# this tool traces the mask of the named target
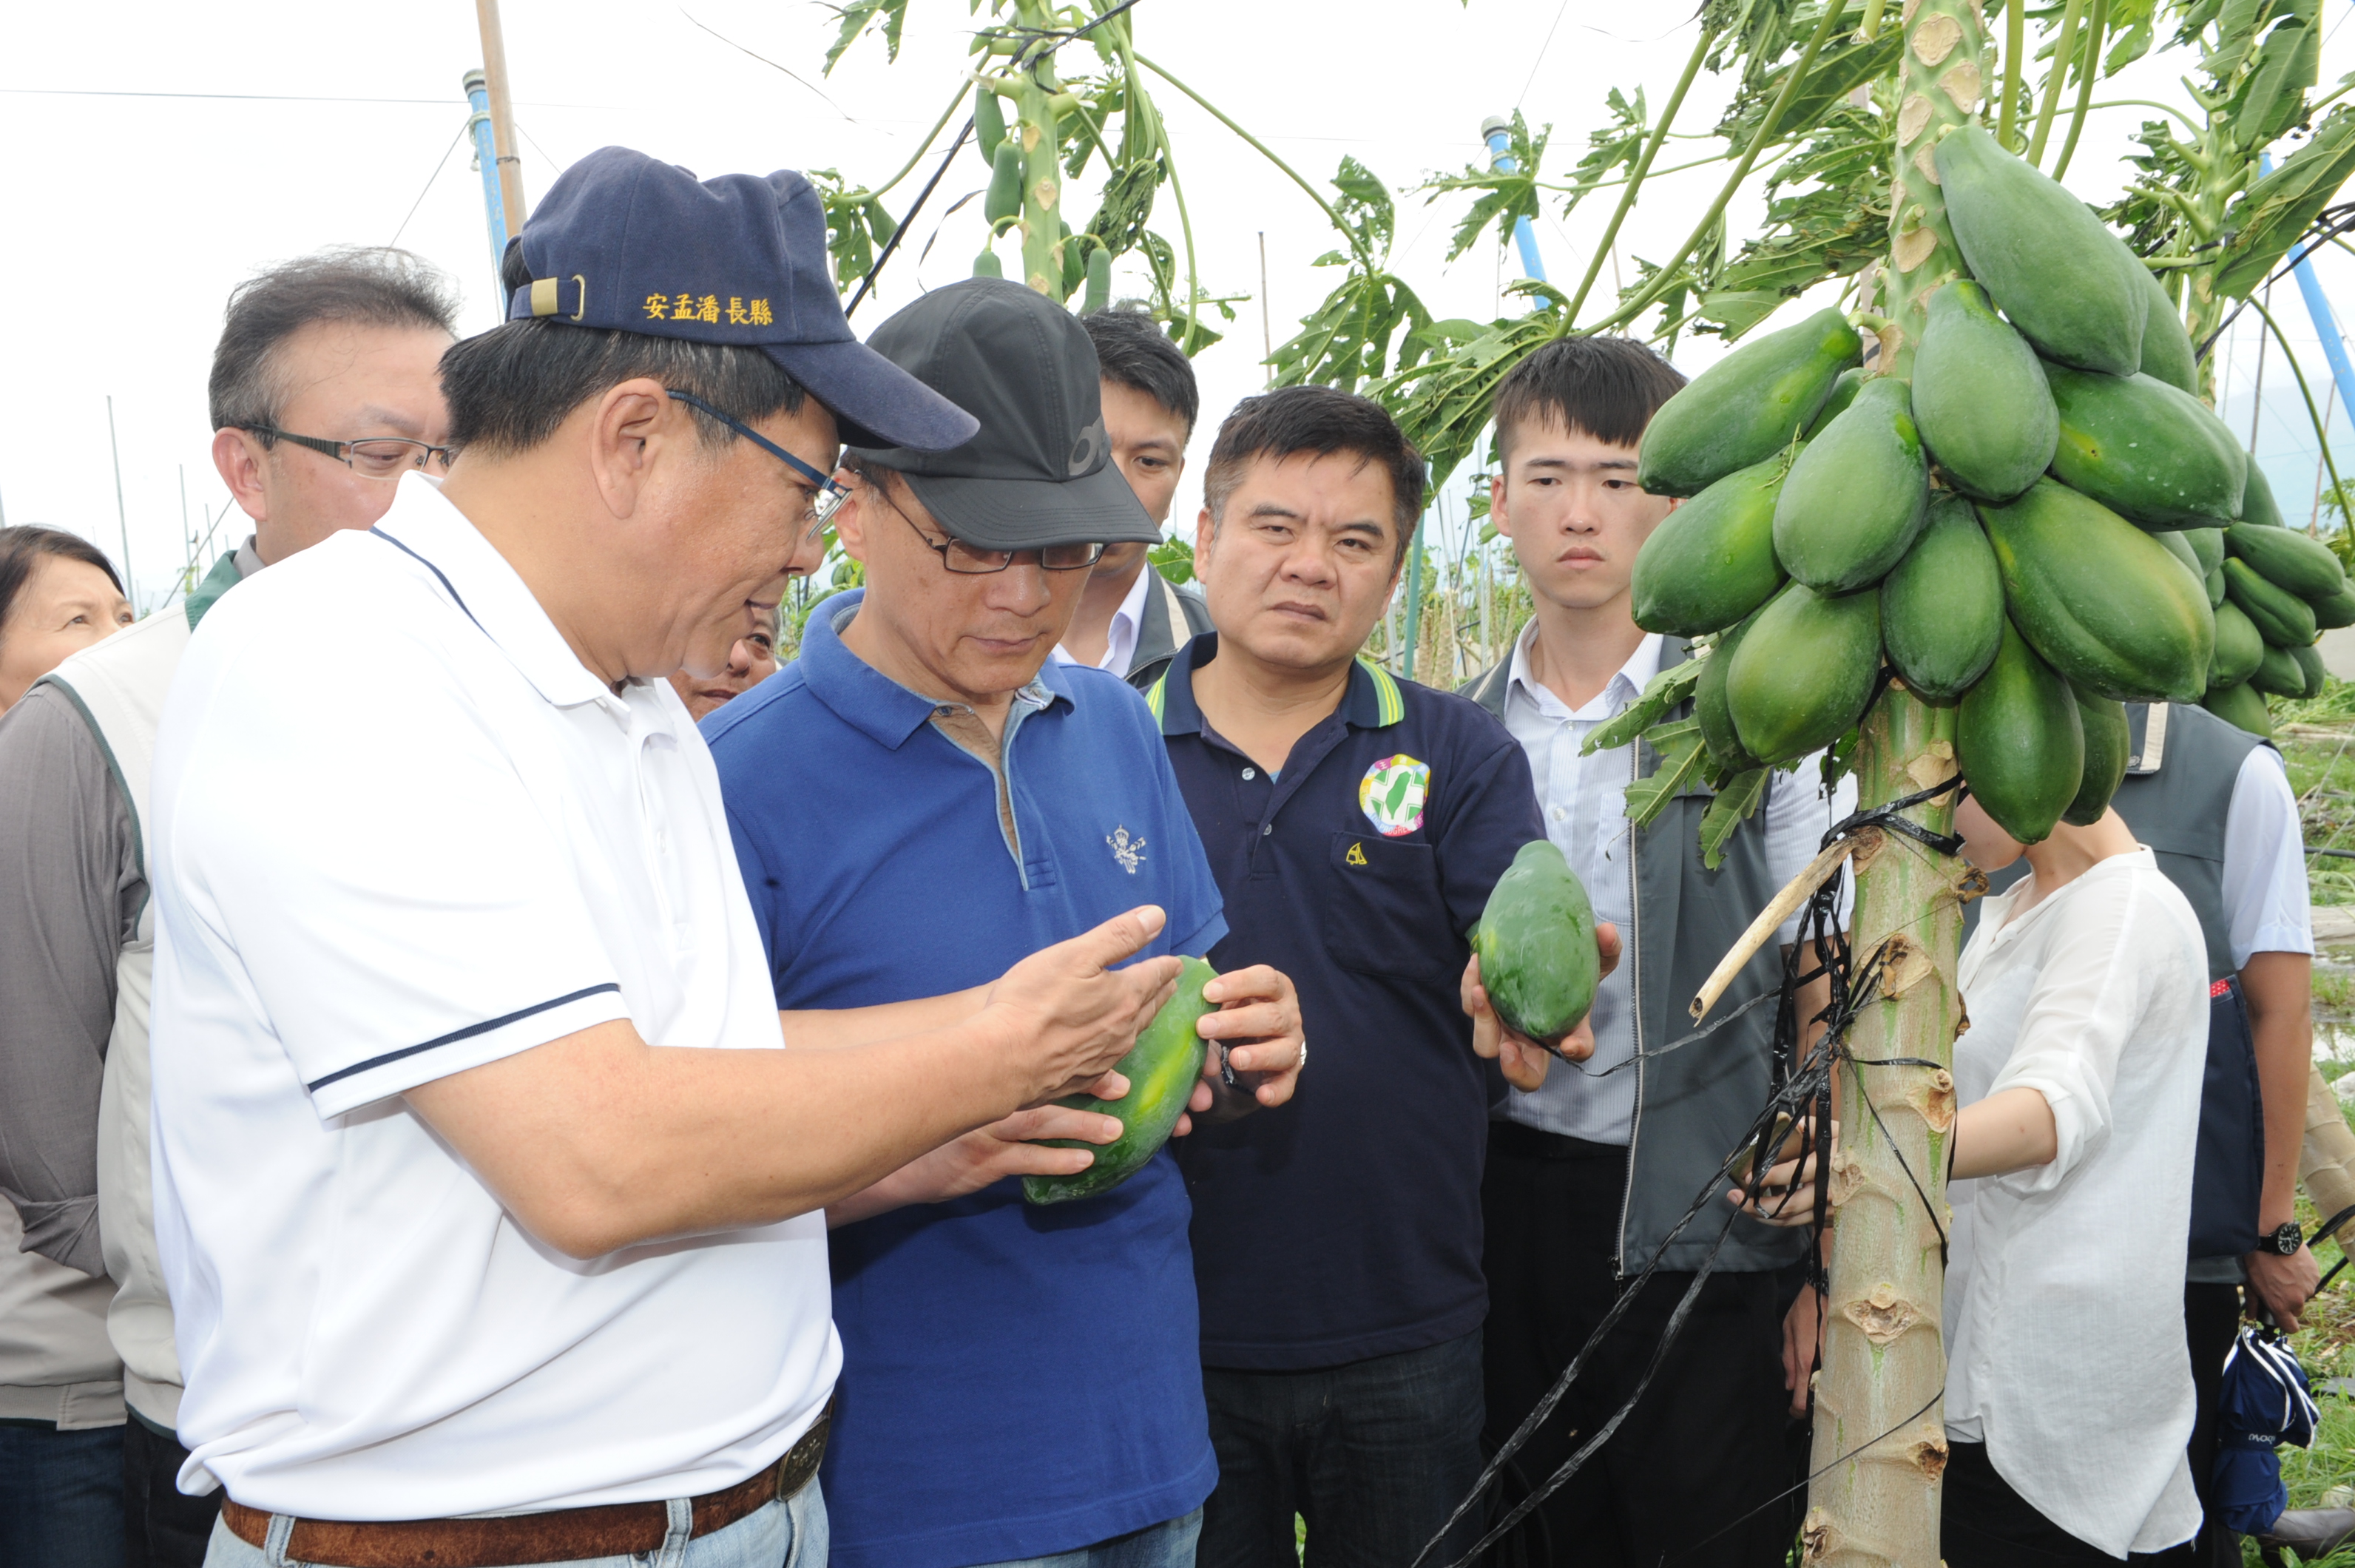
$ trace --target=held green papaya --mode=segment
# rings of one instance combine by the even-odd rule
[[[1802,436],[1802,440],[1810,440],[1850,404],[1862,386],[1865,374],[1861,367],[1852,367],[1839,374],[1823,405]]]
[[[2051,465],[2055,477],[2134,522],[2153,530],[2218,526],[2233,521],[2242,508],[2249,465],[2245,453],[2226,428],[2197,398],[2148,376],[2114,377],[2048,364],[2046,373],[2059,417],[2060,433]]]
[[[2289,650],[2304,677],[2304,685],[2299,696],[2309,700],[2321,695],[2328,676],[2318,648],[2310,645]]]
[[[2122,700],[2196,700],[2205,688],[2214,638],[2213,615],[2203,587],[2158,540],[2074,490],[2045,478],[2011,504],[1979,508],[2003,578],[2009,616],[2030,646],[2068,681],[2093,694]]]
[[[2212,688],[2240,684],[2252,677],[2264,658],[2267,647],[2256,626],[2240,608],[2228,601],[2214,609],[2215,642],[2210,669],[2209,686]]]
[[[1200,1074],[1209,1045],[1195,1028],[1199,1019],[1218,1008],[1202,997],[1203,987],[1218,974],[1205,960],[1190,957],[1184,959],[1175,996],[1153,1018],[1115,1069],[1130,1080],[1128,1093],[1114,1102],[1077,1094],[1059,1099],[1058,1104],[1114,1116],[1124,1124],[1124,1133],[1108,1146],[1065,1139],[1035,1140],[1050,1147],[1091,1149],[1094,1164],[1072,1176],[1025,1176],[1022,1185],[1027,1202],[1043,1205],[1092,1197],[1111,1189],[1144,1167],[1167,1141]]]
[[[1727,670],[1726,703],[1742,747],[1764,763],[1774,764],[1798,759],[1831,742],[1858,721],[1872,695],[1881,663],[1880,595],[1870,591],[1836,596],[1820,595],[1802,583],[1793,581],[1763,609],[1745,632]]]
[[[2287,648],[2312,644],[2318,629],[2315,610],[2303,600],[2264,580],[2245,560],[2229,558],[2223,565],[2228,598],[2246,613],[2267,644]]]
[[[2090,826],[2103,816],[2123,778],[2132,751],[2129,723],[2122,703],[2073,691],[2078,707],[2083,742],[2083,772],[2077,794],[2061,816],[2073,826]]]
[[[2260,738],[2270,739],[2272,734],[2270,713],[2264,698],[2244,683],[2208,693],[2202,699],[2202,705],[2211,713]]]
[[[2117,376],[2136,374],[2141,365],[2146,319],[2152,303],[2145,268],[2080,198],[2000,145],[1986,128],[1969,123],[1953,128],[1936,144],[1934,158],[1952,230],[1967,267],[2011,322],[2048,359]]]
[[[1984,292],[1968,280],[1955,279],[1932,293],[1912,376],[1912,412],[1923,441],[1945,475],[1959,488],[1973,496],[2005,501],[2028,488],[2051,463],[2059,436],[2059,416],[2035,352],[2017,332],[1996,315]]]
[[[2225,544],[2232,556],[2243,560],[2271,584],[2308,601],[2328,597],[2346,586],[2348,580],[2336,554],[2320,541],[2296,530],[2239,523],[2225,531]]]
[[[1694,689],[1693,712],[1710,759],[1727,773],[1749,771],[1761,763],[1744,749],[1734,728],[1726,699],[1726,677],[1740,641],[1758,617],[1754,614],[1724,632],[1704,661]]]
[[[1760,338],[1728,355],[1664,403],[1646,427],[1639,448],[1637,482],[1644,490],[1660,496],[1692,496],[1736,470],[1749,467],[1783,450],[1815,420],[1841,371],[1860,362],[1861,340],[1838,309],[1827,309],[1793,326]]]
[[[1799,452],[1775,501],[1773,528],[1774,554],[1791,577],[1826,594],[1849,593],[1875,585],[1903,556],[1922,529],[1928,508],[1928,471],[1922,443],[1911,415],[1907,384],[1892,376],[1868,379],[1853,403]]]
[[[2077,798],[2084,769],[2084,741],[2078,701],[2069,684],[2041,658],[2008,620],[1996,659],[1958,705],[1955,732],[1957,763],[1973,796],[2003,831],[2026,845],[2049,837],[2053,823]]]
[[[2155,273],[2138,265],[2151,300],[2146,316],[2139,371],[2197,397],[2199,390],[2197,353],[2172,297]]]
[[[2306,676],[2290,649],[2268,645],[2264,649],[2258,667],[2248,677],[2247,683],[2261,693],[2290,699],[2302,698],[2305,694]]]
[[[1600,978],[1594,918],[1588,894],[1558,847],[1542,837],[1524,845],[1496,884],[1472,934],[1472,946],[1478,958],[1480,982],[1499,1019],[1517,1032],[1545,1044],[1556,1044],[1588,1014]]]
[[[1944,704],[1956,699],[1977,680],[1995,656],[2004,616],[2002,586],[1994,552],[1968,501],[1947,494],[1934,501],[1928,521],[1913,549],[1880,585],[1881,633],[1890,665],[1907,688],[1926,701]]]
[[[1784,483],[1785,459],[1779,454],[1727,476],[1669,514],[1643,543],[1632,571],[1631,596],[1635,621],[1644,630],[1689,636],[1718,632],[1743,619],[1772,595],[1785,577],[1774,550],[1774,504]]]

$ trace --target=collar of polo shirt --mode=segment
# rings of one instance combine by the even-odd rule
[[[1218,635],[1207,631],[1179,648],[1167,669],[1146,692],[1146,701],[1165,735],[1198,734],[1206,725],[1191,688],[1192,669],[1210,662],[1218,656]],[[1355,729],[1386,728],[1401,721],[1404,715],[1404,700],[1395,677],[1362,656],[1354,661],[1339,710],[1345,722]]]
[[[942,700],[920,694],[868,665],[842,642],[840,634],[864,600],[865,589],[852,589],[824,601],[810,613],[798,661],[809,688],[854,727],[895,752],[936,715]],[[1050,658],[1037,677],[1013,695],[1038,709],[1073,702],[1066,668]]]

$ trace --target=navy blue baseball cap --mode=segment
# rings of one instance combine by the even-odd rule
[[[553,183],[517,239],[532,281],[512,292],[509,319],[545,318],[570,325],[762,349],[835,415],[845,443],[934,452],[961,446],[979,429],[974,416],[855,337],[827,267],[826,223],[820,197],[800,173],[782,169],[765,177],[732,174],[700,182],[692,172],[625,148],[609,145],[573,164]]]

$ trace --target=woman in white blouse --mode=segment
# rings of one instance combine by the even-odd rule
[[[1969,1024],[1956,1043],[1954,1072],[1960,1108],[1950,1142],[1952,1220],[1944,1322],[1949,1364],[1944,1414],[1952,1454],[1945,1477],[1942,1553],[1948,1568],[2022,1568],[2116,1561],[2190,1540],[2201,1520],[2184,1453],[2195,1410],[2181,1301],[2208,1013],[2205,953],[2193,911],[2113,811],[2085,828],[2060,823],[2043,843],[2022,847],[1967,798],[1955,815],[1968,859],[1990,871],[2027,856],[2031,874],[1987,901],[1957,971]],[[1812,1163],[1776,1168],[1768,1179],[1812,1181]]]

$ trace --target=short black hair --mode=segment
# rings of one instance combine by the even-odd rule
[[[1222,521],[1225,507],[1253,459],[1281,460],[1302,453],[1321,456],[1345,452],[1382,468],[1390,479],[1394,497],[1394,521],[1398,536],[1393,566],[1403,560],[1423,507],[1427,478],[1425,462],[1385,409],[1369,399],[1308,383],[1243,398],[1220,426],[1204,475],[1205,504],[1214,521]]]
[[[104,572],[118,592],[123,592],[122,581],[106,556],[88,541],[72,533],[39,526],[24,525],[0,528],[0,636],[4,636],[16,600],[46,558],[68,559],[93,566]]]
[[[325,322],[436,330],[454,337],[457,301],[452,280],[410,251],[386,247],[343,247],[330,249],[270,268],[240,284],[229,296],[208,379],[209,411],[214,430],[275,427],[285,393],[276,359],[286,340],[306,326]]]
[[[807,394],[785,370],[758,347],[705,344],[623,331],[573,326],[551,316],[513,320],[451,347],[441,361],[442,386],[450,414],[450,444],[512,453],[528,451],[546,443],[578,407],[622,382],[644,377],[698,398],[746,422],[800,411]],[[509,293],[532,282],[519,245],[510,244],[502,278]],[[738,439],[733,431],[712,419],[698,419],[702,444],[718,449]]]
[[[1199,388],[1190,359],[1146,309],[1133,304],[1097,310],[1080,318],[1097,351],[1102,378],[1146,394],[1181,420],[1189,439],[1200,411]]]
[[[1495,444],[1498,462],[1507,461],[1514,432],[1524,424],[1551,421],[1610,445],[1636,447],[1657,409],[1685,385],[1687,379],[1655,351],[1633,339],[1614,335],[1555,338],[1521,359],[1498,384],[1494,399]]]

